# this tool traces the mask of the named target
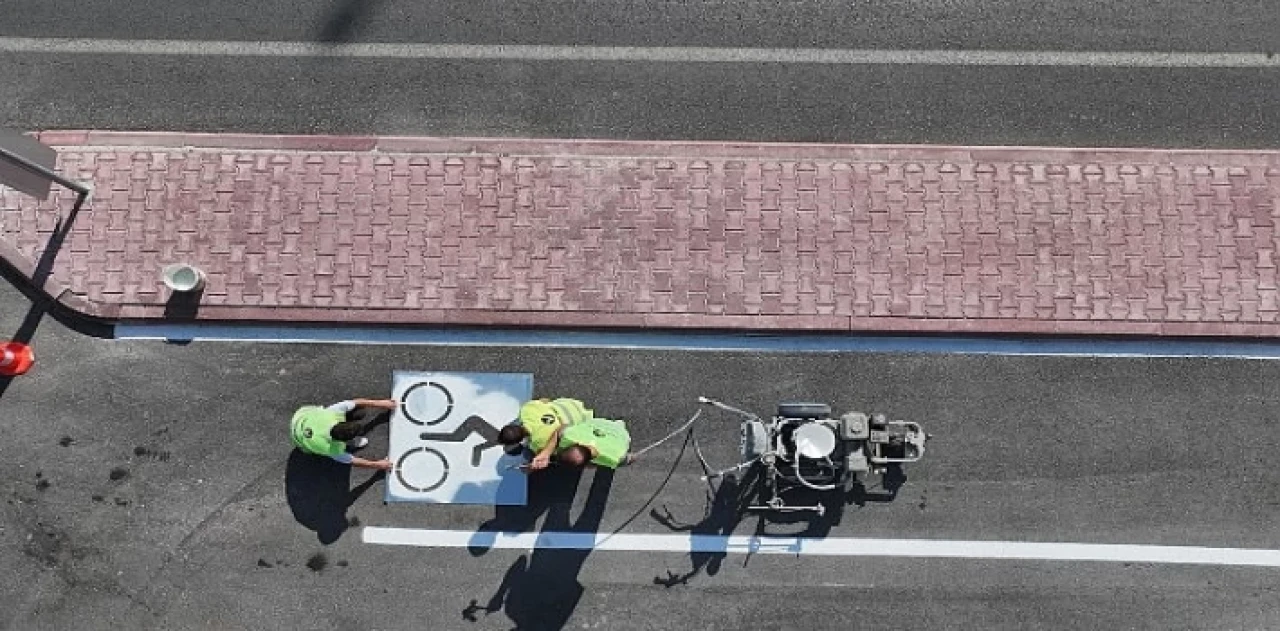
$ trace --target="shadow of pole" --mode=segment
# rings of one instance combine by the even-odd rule
[[[57,255],[70,232],[89,192],[87,188],[76,188],[77,198],[66,219],[59,217],[52,233],[33,271],[29,281],[36,290],[31,297],[31,306],[19,327],[10,339],[25,344],[30,344],[41,321],[49,309],[52,298],[43,288],[52,274]],[[0,377],[0,398],[4,395],[14,378],[9,376]]]

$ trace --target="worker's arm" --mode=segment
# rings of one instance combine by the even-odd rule
[[[386,459],[378,460],[369,460],[358,457],[352,457],[351,466],[355,467],[385,471],[390,471],[393,465],[390,460]]]
[[[357,399],[352,400],[356,407],[374,407],[389,410],[395,410],[399,404],[393,399]]]
[[[539,470],[545,468],[549,465],[551,456],[554,454],[560,440],[563,427],[557,427],[550,438],[547,443],[538,454],[536,454],[530,465],[530,469],[535,470]]]

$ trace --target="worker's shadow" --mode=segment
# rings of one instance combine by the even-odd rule
[[[664,526],[674,531],[690,533],[695,536],[702,535],[726,537],[732,534],[747,514],[747,508],[752,499],[753,487],[759,476],[756,468],[751,468],[741,480],[731,476],[721,479],[713,494],[708,492],[707,506],[703,519],[695,523],[687,524],[678,522],[665,505],[660,509],[650,510],[650,516]],[[688,583],[689,579],[704,571],[708,577],[718,574],[723,559],[727,556],[727,550],[720,549],[708,551],[690,551],[691,569],[685,573],[679,574],[668,571],[666,577],[654,577],[654,583],[668,588]]]
[[[345,512],[367,490],[386,476],[380,470],[354,488],[350,488],[352,466],[337,462],[327,457],[309,455],[295,448],[290,455],[286,469],[286,497],[293,515],[299,523],[316,532],[320,542],[326,545],[335,542],[352,523]],[[347,413],[347,420],[361,423],[360,435],[366,437],[377,429],[388,424],[391,412],[366,406]]]
[[[494,594],[482,605],[474,598],[462,612],[464,619],[475,622],[479,612],[488,614],[503,610],[518,629],[562,629],[576,608],[584,590],[577,577],[592,549],[551,549],[537,546],[529,557],[523,555],[508,569]],[[603,518],[612,482],[613,470],[595,468],[591,486],[581,513],[575,521],[569,518],[581,471],[554,467],[531,476],[529,490],[530,504],[526,507],[500,507],[494,519],[482,525],[471,550],[474,555],[484,554],[492,543],[492,532],[524,532],[530,530],[539,515],[545,514],[541,532],[560,532],[597,533]]]
[[[311,455],[294,448],[288,459],[285,480],[287,502],[294,517],[299,523],[311,530],[315,531],[320,542],[327,545],[336,541],[350,525],[346,511],[366,491],[386,475],[380,470],[354,488],[350,488],[352,467],[325,457]]]
[[[895,463],[887,465],[879,481],[870,486],[861,478],[853,484],[848,496],[849,502],[860,507],[872,502],[881,503],[887,503],[895,500],[900,489],[905,485],[907,479],[904,469],[900,464]]]

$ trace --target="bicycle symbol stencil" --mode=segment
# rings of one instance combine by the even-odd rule
[[[445,503],[522,505],[526,502],[527,486],[524,474],[508,465],[520,463],[523,457],[507,455],[496,441],[499,429],[517,418],[520,405],[532,397],[532,375],[520,373],[481,373],[396,371],[393,376],[393,397],[400,403],[390,422],[390,457],[396,466],[386,485],[386,501]]]

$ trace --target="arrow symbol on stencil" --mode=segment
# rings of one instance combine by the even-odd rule
[[[480,435],[485,441],[473,447],[471,462],[473,468],[479,468],[482,452],[486,449],[499,445],[499,430],[480,416],[472,415],[451,432],[447,433],[435,433],[425,432],[421,434],[420,439],[447,442],[463,442],[470,436],[474,434]]]

